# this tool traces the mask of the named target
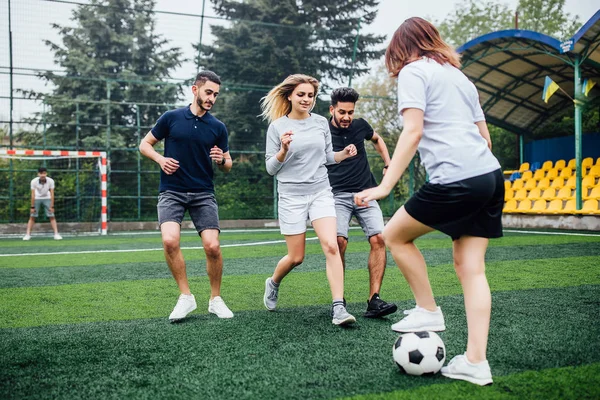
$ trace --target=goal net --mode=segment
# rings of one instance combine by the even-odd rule
[[[37,177],[38,167],[45,167],[49,177],[55,181],[55,189],[54,212],[61,232],[84,233],[96,232],[103,235],[107,234],[107,163],[106,152],[96,151],[84,151],[0,149],[0,179],[4,184],[0,186],[0,223],[26,223],[29,218],[31,199],[30,181]],[[45,213],[40,210],[37,222],[48,222]]]

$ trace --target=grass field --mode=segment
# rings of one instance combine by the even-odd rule
[[[600,398],[600,235],[533,234],[524,232],[507,232],[505,237],[491,242],[487,257],[487,271],[493,297],[491,330],[488,357],[495,380],[494,386],[482,387],[441,377],[414,377],[402,375],[392,361],[391,347],[397,335],[389,327],[401,317],[401,311],[381,321],[362,318],[368,294],[367,245],[361,231],[353,230],[347,252],[346,293],[349,311],[358,317],[357,326],[348,329],[332,326],[329,314],[330,294],[324,270],[324,257],[316,240],[307,241],[307,259],[282,283],[278,312],[266,312],[262,303],[264,281],[286,250],[278,231],[222,232],[221,240],[225,262],[222,295],[236,317],[224,321],[207,312],[209,290],[201,242],[193,232],[185,233],[182,240],[192,289],[198,302],[198,309],[183,323],[170,324],[167,319],[179,295],[163,258],[159,234],[66,238],[61,241],[34,237],[29,243],[16,239],[0,239],[0,398],[205,399],[325,399],[342,398],[365,399],[497,399],[510,398],[571,399]],[[461,290],[451,264],[451,240],[435,232],[417,241],[428,263],[433,290],[446,318],[447,330],[441,333],[449,358],[465,350],[466,326]],[[389,256],[382,297],[399,305],[400,310],[414,307],[410,290]]]

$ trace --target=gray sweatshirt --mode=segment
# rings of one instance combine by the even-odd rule
[[[302,120],[291,119],[285,116],[273,121],[269,126],[266,138],[266,168],[268,173],[277,177],[279,193],[295,195],[308,195],[317,193],[330,187],[326,165],[335,163],[328,120],[322,116],[312,113],[309,118]],[[280,162],[275,156],[281,148],[280,136],[289,131],[293,132],[292,141],[284,162]]]

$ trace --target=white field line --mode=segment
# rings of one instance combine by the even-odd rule
[[[133,252],[156,251],[162,251],[162,248],[155,248],[153,249],[131,249],[109,250],[94,250],[86,251],[64,252],[32,253],[0,254],[0,257],[33,256],[34,255],[58,255],[81,254],[110,253],[126,253]],[[600,234],[570,233],[572,232],[550,232],[534,231],[512,230],[504,230],[504,232],[529,234],[552,235],[577,236],[590,237],[600,237]],[[233,247],[253,246],[285,243],[285,240],[277,240],[271,241],[246,243],[223,245],[219,246],[222,248]],[[236,230],[224,231],[224,233],[229,232],[245,232],[268,231],[272,231],[269,229],[265,229],[263,230]],[[197,247],[182,247],[181,250],[202,250],[204,247],[199,246]],[[316,237],[308,238],[305,240],[318,240],[317,236]],[[357,227],[353,227],[349,229],[361,229]]]
[[[0,257],[32,256],[66,255],[88,254],[109,253],[124,253],[135,252],[158,251],[163,251],[163,248],[152,248],[148,249],[128,249],[106,250],[73,251],[71,252],[58,252],[36,253],[1,254]],[[274,241],[269,241],[245,243],[222,245],[220,246],[221,248],[236,247],[255,246],[264,245],[285,243],[285,240],[276,240]],[[203,250],[202,245],[197,247],[182,247],[181,250]],[[317,240],[317,237],[309,237],[305,240]]]
[[[515,233],[531,234],[550,235],[557,235],[574,236],[595,237],[600,237],[600,234],[590,234],[582,233],[560,232],[551,232],[535,231],[513,230],[504,230],[504,232]]]

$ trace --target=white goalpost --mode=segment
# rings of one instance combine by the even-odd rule
[[[100,196],[101,200],[100,215],[100,231],[101,235],[106,235],[108,230],[107,213],[107,153],[103,151],[90,151],[50,150],[0,149],[0,158],[17,159],[23,160],[27,159],[50,160],[62,158],[97,158],[99,162],[98,164],[100,176]]]

